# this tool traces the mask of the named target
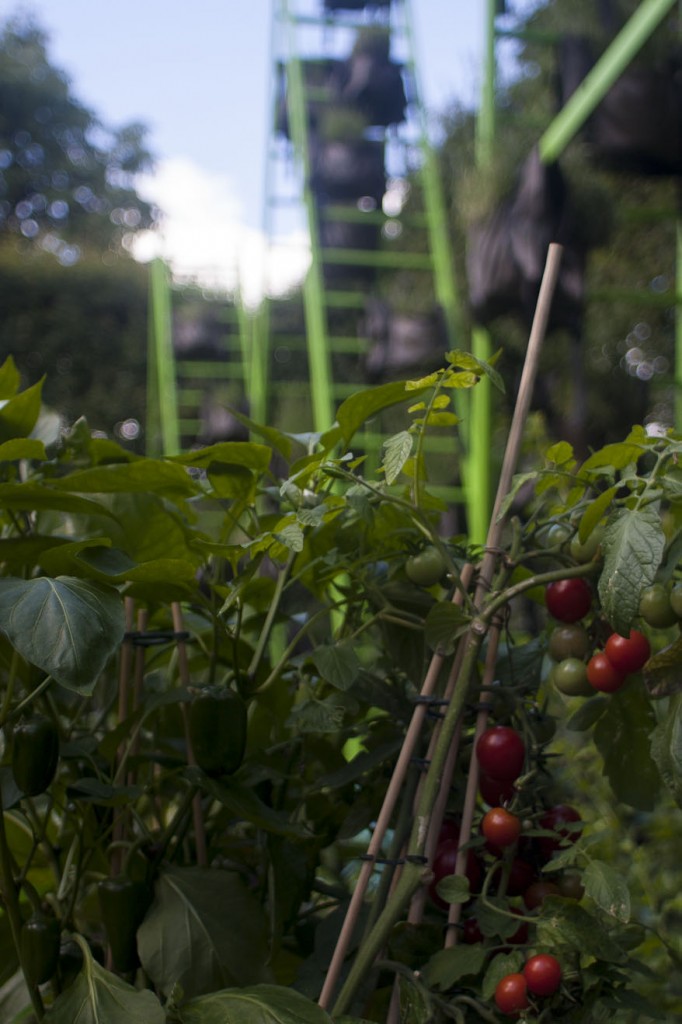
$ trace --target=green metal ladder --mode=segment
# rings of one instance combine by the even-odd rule
[[[311,259],[299,295],[301,320],[294,328],[278,329],[282,304],[270,299],[262,316],[258,342],[251,361],[250,396],[254,419],[281,419],[288,429],[323,431],[333,425],[337,405],[350,394],[370,384],[364,368],[372,341],[362,326],[368,303],[402,285],[413,287],[420,296],[429,296],[441,316],[442,344],[433,354],[432,370],[442,365],[445,350],[464,347],[442,187],[420,96],[409,0],[394,0],[380,11],[323,10],[323,0],[275,0],[273,18],[273,111],[266,182],[265,231],[272,249],[297,224],[309,237]],[[347,58],[358,35],[368,31],[385,31],[390,40],[391,61],[401,67],[407,105],[404,120],[381,127],[369,126],[364,137],[385,148],[387,173],[392,186],[383,202],[333,198],[321,203],[313,185],[316,137],[311,128],[311,109],[324,112],[338,102],[320,79],[319,69]],[[378,232],[378,245],[329,245],[330,224],[332,233],[347,226]],[[356,439],[375,459],[386,433],[386,423]],[[396,197],[409,176],[412,192],[404,208]],[[452,438],[433,438],[430,449],[452,449]],[[276,123],[283,115],[287,122],[286,133]],[[461,489],[455,487],[457,500],[462,501]]]

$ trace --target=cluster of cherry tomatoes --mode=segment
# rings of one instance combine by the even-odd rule
[[[512,726],[497,724],[486,729],[477,740],[475,749],[479,770],[479,791],[485,806],[479,826],[486,845],[479,849],[476,845],[468,852],[465,871],[471,894],[480,893],[486,872],[494,872],[488,884],[492,893],[502,892],[512,900],[507,912],[524,917],[538,908],[549,894],[580,900],[584,890],[575,871],[558,872],[553,882],[542,876],[541,869],[561,847],[577,838],[580,833],[580,815],[575,808],[562,804],[542,808],[526,817],[512,812],[514,798],[525,789],[519,779],[528,768],[526,745],[521,734]],[[558,990],[562,978],[560,962],[548,953],[540,952],[528,959],[522,972],[507,975],[498,984],[493,1000],[502,1013],[511,1014],[527,1007],[529,996],[550,996]],[[433,903],[445,910],[448,905],[438,896],[437,887],[442,878],[454,873],[460,837],[457,820],[446,819],[442,826],[433,865],[433,878],[429,890]],[[476,906],[473,902],[461,925],[462,940],[468,944],[484,942],[485,938],[476,917]],[[505,946],[526,945],[529,941],[529,922],[521,920],[517,929],[503,940]],[[552,833],[524,835],[524,831]],[[520,906],[514,906],[514,897],[520,897]]]
[[[558,992],[562,978],[562,970],[559,962],[552,954],[540,953],[527,960],[522,971],[509,974],[502,978],[496,986],[494,998],[497,1007],[504,1015],[514,1015],[529,1007],[528,993],[538,997],[546,997]]]
[[[591,651],[591,641],[581,621],[589,614],[592,604],[592,592],[588,583],[580,577],[559,580],[548,585],[545,592],[545,603],[550,615],[558,622],[549,639],[549,653],[555,662],[550,678],[558,690],[568,696],[588,696],[596,692],[613,693],[620,689],[629,676],[641,670],[650,657],[651,649],[647,636],[639,630],[632,629],[627,637],[614,632],[609,635],[601,650]],[[642,598],[644,612],[649,595],[646,591]]]

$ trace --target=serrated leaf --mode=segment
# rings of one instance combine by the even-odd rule
[[[461,607],[451,602],[439,602],[430,609],[425,621],[425,639],[431,649],[441,655],[446,656],[454,651],[458,637],[468,621],[468,617]]]
[[[0,579],[0,626],[16,649],[27,661],[41,669],[66,688],[85,694],[91,694],[98,676],[123,639],[124,619],[122,600],[117,591],[105,585],[69,577],[39,577],[28,581],[11,578]]]
[[[547,896],[543,903],[537,925],[539,946],[546,944],[551,947],[558,943],[566,945],[583,954],[612,963],[626,963],[627,956],[611,937],[596,917],[572,900],[554,896]]]
[[[431,957],[421,972],[427,984],[442,991],[449,989],[463,977],[479,974],[485,963],[487,956],[487,951],[480,945],[469,946],[462,945],[440,950]]]
[[[565,467],[570,467],[575,463],[574,452],[572,445],[565,441],[560,441],[550,446],[545,453],[545,460],[557,466]]]
[[[670,696],[682,692],[682,678],[680,672],[680,665],[682,661],[682,638],[680,638],[652,656],[643,669],[643,676],[649,693],[656,698]]]
[[[594,732],[594,742],[604,761],[604,772],[617,799],[626,804],[641,810],[652,810],[660,787],[660,778],[650,752],[650,736],[656,725],[656,718],[650,702],[643,688],[634,681],[610,696],[605,713],[596,724]]]
[[[180,1012],[180,1024],[332,1024],[332,1018],[319,1006],[292,988],[265,984],[216,992],[190,1001],[182,1006]]]
[[[59,995],[44,1017],[45,1024],[164,1024],[167,1016],[157,997],[147,989],[136,989],[99,965],[92,957],[86,944],[80,941],[79,945],[84,955],[83,967],[73,983]]]
[[[361,663],[351,643],[347,642],[342,642],[334,645],[318,645],[311,654],[311,658],[322,678],[337,689],[344,691],[351,687],[359,675],[361,668]]]
[[[343,726],[344,708],[333,699],[321,700],[311,699],[293,707],[286,724],[301,733],[335,733]]]
[[[497,936],[504,939],[514,935],[520,925],[509,912],[508,902],[489,897],[485,903],[481,902],[477,903],[476,916],[482,934],[487,937],[493,937]]]
[[[598,586],[603,611],[614,630],[627,637],[638,612],[641,592],[653,582],[664,551],[665,541],[658,505],[654,503],[638,510],[620,508],[607,522],[603,538],[604,563]]]
[[[628,923],[630,919],[631,909],[630,893],[625,879],[614,869],[610,865],[598,860],[590,860],[582,875],[582,881],[585,887],[586,894],[606,913],[624,923]]]
[[[176,985],[180,985],[186,998],[190,999],[232,985],[255,984],[269,980],[267,929],[261,904],[235,872],[200,867],[169,867],[161,872],[156,883],[154,901],[137,933],[138,951],[144,969],[159,991],[168,996]]]
[[[682,695],[678,693],[670,701],[665,719],[658,724],[651,737],[651,755],[657,766],[664,783],[672,794],[678,806],[682,807]]]
[[[413,436],[407,431],[403,431],[386,440],[383,445],[382,465],[387,483],[392,484],[400,474],[405,463],[412,453],[413,443]]]
[[[471,353],[466,351],[458,350],[452,350],[446,353],[445,357],[448,363],[452,366],[456,366],[464,370],[469,371],[478,376],[485,375],[497,389],[504,395],[505,389],[504,382],[498,371],[493,368],[490,361],[480,360]]]

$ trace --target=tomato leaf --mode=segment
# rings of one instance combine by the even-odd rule
[[[124,632],[124,619],[122,601],[117,591],[101,584],[68,577],[39,577],[31,580],[8,578],[0,580],[0,620],[4,631],[15,648],[27,661],[41,669],[66,688],[84,694],[92,693],[97,677],[121,642]]]
[[[259,902],[236,873],[222,870],[193,867],[169,867],[160,873],[155,888],[155,899],[137,933],[139,956],[145,971],[158,989],[167,997],[178,983],[189,999],[230,985],[255,984],[269,980],[267,932],[265,919]]]
[[[405,463],[412,453],[413,443],[413,436],[407,431],[403,431],[386,440],[383,445],[382,464],[387,484],[392,484],[398,477]]]
[[[610,696],[605,714],[601,717],[594,730],[594,741],[604,761],[604,772],[617,799],[627,805],[642,810],[652,810],[660,787],[660,778],[650,751],[650,736],[656,725],[656,717],[650,702],[643,688],[634,681]]]
[[[612,963],[624,963],[627,957],[596,917],[572,900],[550,895],[543,902],[537,928],[537,945],[552,948],[558,943],[566,944],[583,954]]]
[[[5,403],[0,406],[0,442],[5,442],[15,438],[24,438],[31,433],[39,417],[41,408],[41,397],[43,381],[42,379],[38,383],[9,398],[1,400]]]
[[[477,975],[481,970],[487,958],[487,951],[480,945],[467,946],[461,945],[450,948],[440,950],[431,957],[423,969],[422,974],[426,983],[430,986],[444,991],[450,988],[462,978],[471,975]]]
[[[609,698],[600,696],[597,696],[582,703],[571,715],[566,721],[565,726],[567,730],[579,732],[589,730],[602,716],[608,709]]]
[[[627,884],[622,876],[608,864],[598,860],[590,860],[582,876],[582,880],[585,887],[586,894],[606,913],[624,923],[628,923],[630,919],[631,909],[630,893]]]
[[[341,403],[337,411],[337,420],[344,439],[347,443],[360,427],[368,418],[385,409],[410,399],[415,395],[427,391],[427,385],[420,381],[417,385],[408,392],[405,382],[398,381],[380,385],[374,388],[366,389],[354,394]]]
[[[332,1019],[322,1008],[295,990],[281,986],[263,984],[251,987],[218,991],[193,1000],[182,1006],[179,1012],[181,1024],[331,1024]]]
[[[639,608],[640,596],[643,590],[653,582],[664,551],[665,539],[660,520],[660,511],[656,502],[636,511],[620,507],[607,522],[603,538],[604,564],[598,587],[604,613],[615,631],[627,636]]]

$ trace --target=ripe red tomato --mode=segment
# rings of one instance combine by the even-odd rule
[[[453,875],[455,871],[459,840],[458,835],[453,838],[447,838],[440,842],[436,850],[432,867],[433,877],[429,885],[429,895],[435,905],[444,910],[449,910],[449,904],[440,897],[437,892],[437,885],[443,878]],[[467,851],[465,874],[469,882],[470,892],[476,892],[480,885],[482,876],[481,866],[473,851]]]
[[[503,849],[514,844],[520,835],[522,826],[520,818],[501,807],[495,807],[486,812],[482,820],[481,827],[483,834],[493,848],[498,849]]]
[[[500,980],[495,989],[494,998],[497,1007],[504,1015],[513,1015],[528,1007],[527,988],[527,981],[522,973],[514,973],[505,976]]]
[[[492,778],[484,774],[480,774],[479,779],[479,791],[482,798],[489,806],[498,806],[507,802],[513,797],[515,791],[513,781],[510,781]]]
[[[547,609],[552,616],[559,621],[567,623],[577,622],[588,614],[592,603],[592,591],[586,581],[579,577],[555,581],[549,584],[545,591],[545,601]]]
[[[562,824],[578,822],[582,820],[578,811],[569,805],[559,804],[548,809],[539,820],[539,828],[555,831],[558,835],[557,840],[550,837],[537,837],[538,848],[542,856],[549,860],[554,853],[562,847],[564,840],[575,841],[581,834],[582,829],[561,829]]]
[[[523,975],[526,981],[528,990],[538,996],[549,996],[555,993],[560,987],[562,976],[561,965],[555,957],[549,954],[537,954],[528,960],[523,969]]]
[[[530,911],[541,906],[547,896],[554,895],[562,895],[557,884],[550,882],[538,881],[532,883],[523,894],[523,900],[526,906]]]
[[[646,636],[637,630],[630,630],[629,637],[625,637],[617,633],[613,633],[608,639],[605,645],[605,653],[608,659],[615,668],[626,674],[638,672],[650,657],[650,644]]]
[[[520,776],[523,770],[525,758],[525,745],[523,740],[516,730],[508,726],[496,725],[484,731],[476,742],[476,753],[481,771],[490,778],[512,782]]]
[[[625,684],[626,674],[612,663],[604,652],[598,652],[587,662],[586,673],[588,682],[593,689],[606,693],[612,693],[617,691]]]

